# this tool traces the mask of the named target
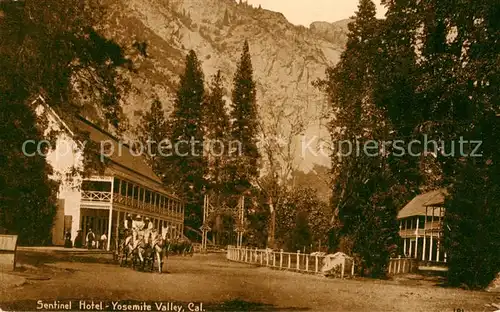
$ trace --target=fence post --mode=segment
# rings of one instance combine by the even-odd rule
[[[263,261],[263,254],[261,250],[259,257],[260,257],[260,264],[262,267]]]
[[[269,266],[269,253],[267,249],[266,252],[266,266]]]
[[[288,269],[291,269],[291,255],[292,254],[288,253]]]
[[[343,259],[341,273],[341,279],[345,278],[344,277],[345,269],[345,264],[346,260],[344,257]]]
[[[277,266],[276,265],[275,261],[276,263],[276,256],[274,251],[272,252],[273,258],[273,267]]]
[[[398,261],[398,269],[397,273],[399,274],[400,273],[401,265],[401,256],[399,256],[397,263]]]
[[[296,270],[299,271],[300,271],[300,250],[297,250],[297,261]]]
[[[355,262],[353,258],[352,260],[351,275],[351,277],[354,277],[355,269]]]
[[[304,257],[305,255],[305,263],[306,269],[305,269],[307,273],[309,270],[309,254],[305,254]]]
[[[315,258],[315,273],[318,273],[318,256],[316,253]]]
[[[283,249],[281,249],[280,252],[280,262],[279,260],[280,265],[280,269],[282,269],[283,261]]]

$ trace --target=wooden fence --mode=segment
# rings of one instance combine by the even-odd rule
[[[237,248],[233,246],[228,246],[226,258],[231,261],[241,262],[283,270],[305,273],[318,274],[323,273],[322,270],[326,256],[315,254],[305,254],[300,252],[299,250],[295,253],[284,252],[283,250],[277,252],[264,249],[250,248]],[[340,266],[336,275],[341,278],[354,275],[354,262],[347,259],[342,259],[344,260],[339,262]]]
[[[413,273],[417,272],[418,268],[418,260],[416,259],[408,258],[404,258],[398,257],[400,258],[392,258],[389,260],[388,273],[390,275]]]

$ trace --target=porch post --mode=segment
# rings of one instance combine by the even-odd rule
[[[429,250],[429,261],[432,261],[433,245],[433,238],[434,216],[434,207],[432,207],[431,227],[430,247]]]
[[[111,197],[109,209],[108,231],[107,244],[107,251],[111,250],[110,249],[111,236],[112,224],[112,213],[113,199],[114,183],[114,179],[115,178],[111,177]]]
[[[404,247],[403,245],[404,249],[404,255],[406,258],[407,252],[407,238],[404,238]]]
[[[412,243],[411,245],[412,240],[410,239],[408,255],[410,258],[412,255]]]
[[[441,235],[441,226],[440,226],[438,234],[437,246],[437,250],[436,261],[439,262],[440,260],[440,251]],[[438,222],[442,223],[441,222],[441,217],[442,211],[440,206],[439,211],[439,215]]]
[[[120,213],[122,213],[118,210],[116,211],[117,217],[116,229],[115,234],[115,248],[118,249],[119,240],[119,236],[120,218]],[[111,239],[110,237],[109,239]]]
[[[426,229],[427,211],[427,207],[426,205],[426,210],[424,220],[424,231],[423,240],[422,261],[426,260],[425,259],[426,249]]]
[[[415,234],[416,232],[416,236],[415,253],[415,258],[418,259],[418,246],[419,234],[418,230],[419,232],[419,216],[417,216],[416,229]]]

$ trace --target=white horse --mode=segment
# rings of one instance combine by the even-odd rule
[[[119,262],[121,266],[125,265],[127,262],[128,257],[131,256],[134,249],[133,248],[132,235],[129,235],[122,241],[120,245],[120,249],[118,257],[119,257]]]
[[[151,245],[152,248],[154,253],[154,257],[155,257],[158,264],[158,272],[162,274],[163,260],[162,262],[165,249],[167,247],[166,238],[169,229],[168,225],[167,227],[162,227],[162,234],[161,234],[157,231],[153,231],[150,233]]]

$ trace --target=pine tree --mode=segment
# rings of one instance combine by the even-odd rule
[[[9,234],[19,234],[19,243],[23,245],[50,244],[53,219],[56,212],[55,200],[58,184],[48,179],[48,175],[52,173],[52,169],[42,154],[47,153],[47,148],[37,151],[37,144],[46,138],[36,125],[37,119],[31,108],[25,103],[18,84],[21,80],[6,82],[12,85],[10,91],[3,87],[0,97],[0,219],[0,231],[5,228]],[[23,152],[23,143],[33,139],[36,144],[28,144]],[[5,86],[6,81],[0,78],[0,84]]]
[[[388,194],[395,182],[386,163],[386,155],[379,153],[374,157],[363,152],[359,155],[347,154],[346,145],[332,154],[332,165],[335,182],[333,186],[333,208],[337,218],[336,222],[343,251],[357,256],[362,269],[360,273],[375,276],[385,275],[385,267],[396,242],[398,228],[396,222],[397,209]],[[370,0],[361,0],[354,21],[349,24],[348,42],[339,64],[327,70],[327,79],[321,83],[329,98],[333,119],[330,125],[332,142],[350,141],[354,146],[359,140],[362,145],[369,140],[384,141],[390,129],[384,110],[376,105],[377,69],[377,53],[381,43],[379,34],[381,26],[375,15],[375,5]],[[370,244],[371,239],[378,242]]]
[[[198,57],[192,49],[186,57],[186,66],[184,72],[181,76],[171,120],[172,129],[171,134],[171,143],[173,147],[173,155],[165,158],[165,168],[169,168],[164,173],[164,181],[168,184],[180,189],[187,201],[186,210],[186,224],[196,228],[201,226],[203,196],[202,191],[205,185],[206,163],[203,153],[203,145],[204,137],[202,112],[204,97],[204,77]]]
[[[232,144],[236,142],[240,150],[233,157],[231,168],[236,192],[250,188],[251,184],[258,175],[258,161],[260,157],[257,145],[257,138],[258,126],[257,122],[258,114],[256,98],[256,90],[255,83],[253,79],[253,71],[248,42],[245,40],[241,57],[233,82],[232,103],[232,109],[231,113],[232,121],[231,128]]]
[[[168,125],[162,105],[161,101],[156,96],[152,103],[150,110],[145,113],[141,118],[137,132],[137,136],[143,147],[148,163],[155,172],[160,175],[162,174],[161,163],[162,156],[166,156],[171,151],[165,150],[160,150],[160,147],[164,148],[168,147]]]
[[[228,147],[230,125],[229,121],[229,117],[226,110],[224,96],[224,89],[220,70],[212,78],[210,89],[204,104],[204,114],[205,138],[207,142],[209,167],[208,170],[208,180],[209,188],[214,189],[218,192],[225,192],[228,182],[226,167],[228,163]]]

